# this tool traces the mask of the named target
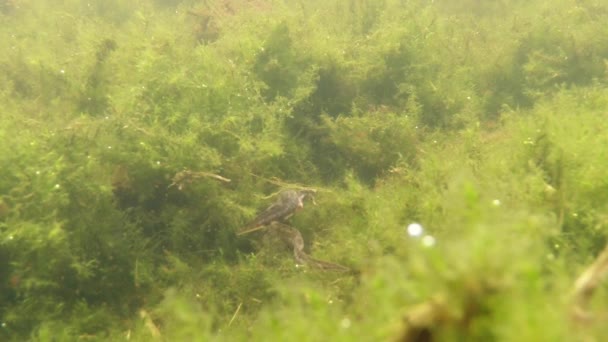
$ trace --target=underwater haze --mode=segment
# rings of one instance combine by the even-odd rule
[[[608,2],[604,0],[134,0],[0,0],[0,303],[0,341],[608,341],[608,287],[604,281],[608,267]]]

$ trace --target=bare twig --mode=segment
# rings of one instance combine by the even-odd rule
[[[278,186],[282,189],[286,189],[286,188],[300,190],[323,191],[328,191],[323,189],[319,190],[315,188],[308,187],[297,184],[287,182],[280,179],[276,177],[268,178],[261,176],[255,174],[250,172],[250,176],[251,175],[262,180],[268,183],[273,184]],[[270,198],[276,195],[282,191],[282,190],[276,192],[269,195],[263,198]]]
[[[156,325],[154,323],[150,317],[146,310],[142,309],[139,313],[141,318],[144,320],[144,323],[146,327],[150,332],[154,339],[160,339],[161,335],[160,331]]]
[[[228,326],[229,328],[237,316],[241,308],[242,304],[242,301],[238,306],[236,310],[233,315],[228,324]]]
[[[177,173],[176,173],[172,180],[172,183],[167,187],[170,188],[176,186],[178,190],[182,190],[185,185],[192,183],[196,179],[204,177],[212,178],[219,181],[228,183],[232,181],[229,179],[213,173],[198,171],[200,172],[193,171],[186,169]]]
[[[243,235],[256,231],[261,230],[267,228],[267,226],[261,225],[263,226],[258,226],[248,229],[246,229],[242,231],[237,232],[237,236]]]
[[[591,317],[587,312],[587,305],[594,293],[596,289],[605,278],[608,271],[608,244],[591,265],[579,276],[575,282],[573,292],[574,306],[574,314],[576,318],[587,320]]]

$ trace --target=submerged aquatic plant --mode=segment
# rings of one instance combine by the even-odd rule
[[[92,0],[87,2],[0,1],[0,101],[0,168],[0,340],[276,340],[604,340],[608,333],[600,318],[606,314],[604,287],[608,176],[606,6],[602,1],[519,2],[358,0],[302,1],[216,0],[194,5],[188,2],[149,0],[130,2]],[[315,184],[319,205],[294,215],[287,226],[284,219],[303,205],[304,192],[273,207],[248,228],[269,230],[262,238],[237,235],[266,199],[254,196],[298,184]],[[272,242],[273,236],[287,241],[288,252]],[[344,264],[358,272],[327,272]],[[295,267],[293,257],[313,267]]]

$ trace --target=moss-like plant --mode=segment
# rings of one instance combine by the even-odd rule
[[[583,318],[605,315],[606,291],[595,283],[582,314],[573,316],[569,295],[579,274],[605,248],[607,216],[606,113],[608,94],[606,83],[606,5],[600,1],[522,2],[355,0],[266,1],[217,0],[200,3],[150,0],[130,2],[92,0],[88,2],[0,1],[0,102],[0,302],[0,340],[142,340],[237,339],[362,340],[431,338],[441,340],[603,340],[608,334],[601,322]],[[245,236],[235,234],[266,204],[268,195],[292,185],[318,188],[315,204],[308,203],[288,221],[307,241],[301,253],[348,266],[354,272],[344,273],[294,265],[293,252],[269,230]]]

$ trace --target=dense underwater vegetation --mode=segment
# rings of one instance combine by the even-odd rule
[[[605,247],[608,225],[608,5],[602,0],[519,1],[515,0],[202,0],[95,0],[85,1],[1,0],[0,5],[0,169],[0,340],[7,341],[204,341],[208,340],[307,341],[446,341],[608,341],[608,290],[599,280],[605,271],[597,262],[581,296],[577,280]],[[296,266],[291,251],[264,233],[236,234],[281,189],[300,186],[318,189],[315,201],[288,221],[303,234],[309,255],[350,267],[354,272],[336,272]]]

